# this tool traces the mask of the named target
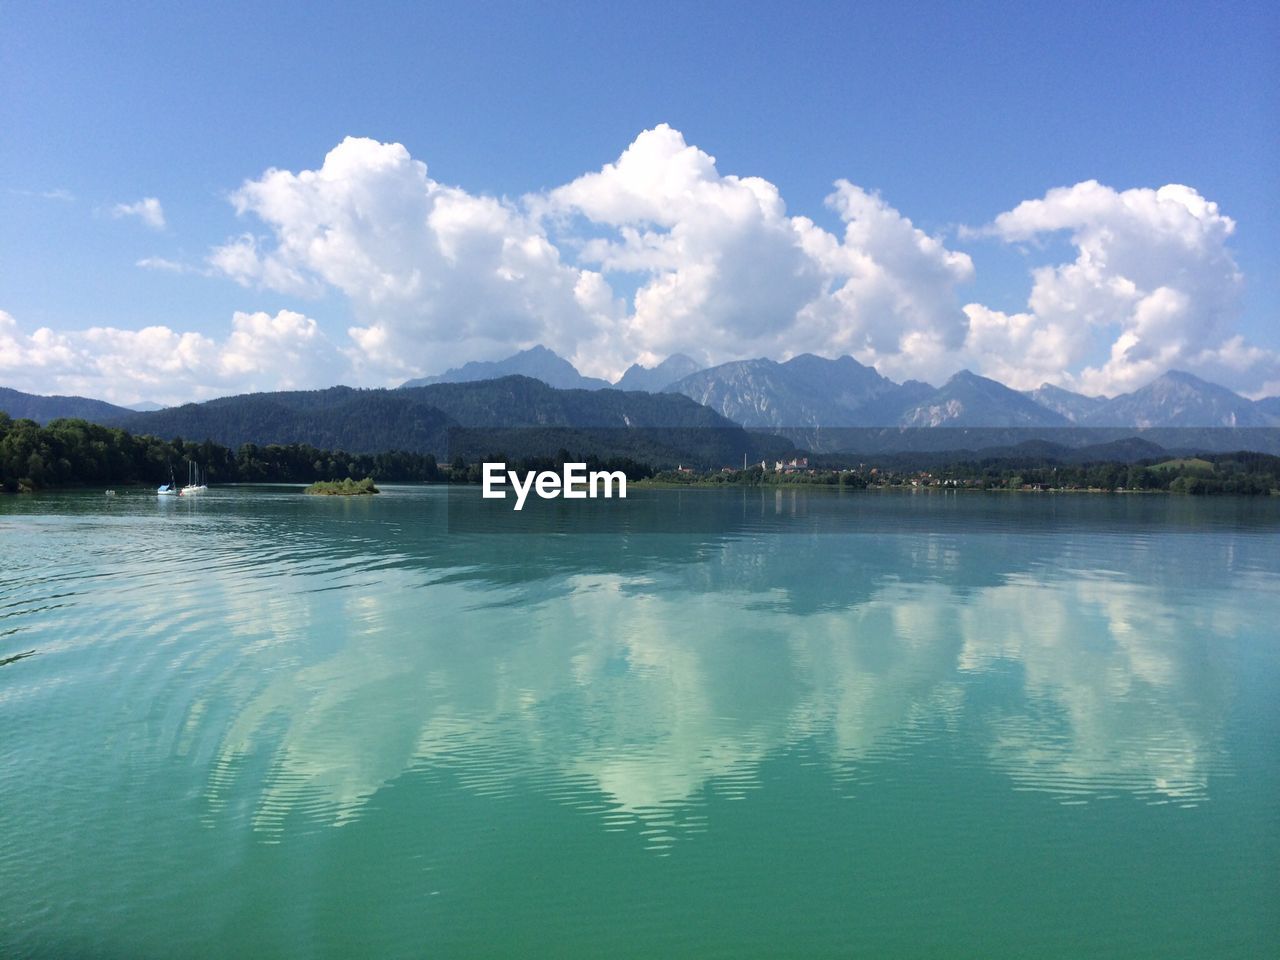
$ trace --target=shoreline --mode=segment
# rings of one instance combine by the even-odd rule
[[[686,483],[645,479],[631,482],[631,486],[638,489],[709,490],[738,488],[745,489],[802,489],[821,490],[839,493],[888,493],[893,492],[919,494],[1068,494],[1151,495],[1198,497],[1203,496],[1234,496],[1251,499],[1269,494],[1221,493],[1194,494],[1164,489],[1094,488],[1066,487],[1040,489],[1024,488],[959,486],[945,487],[939,485],[915,486],[896,484],[857,486],[842,486],[837,483],[787,482],[747,484],[730,482],[695,481]],[[1268,496],[1280,496],[1280,492],[1272,491]]]

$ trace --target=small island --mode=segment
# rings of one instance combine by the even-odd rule
[[[306,488],[304,493],[309,495],[326,496],[339,496],[370,495],[380,493],[370,476],[358,481],[348,477],[340,481],[317,481]]]

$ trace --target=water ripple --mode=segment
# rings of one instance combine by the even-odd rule
[[[1070,842],[1106,847],[1160,817],[1212,818],[1220,807],[1257,829],[1276,762],[1259,751],[1259,704],[1273,703],[1280,594],[1273,529],[1214,522],[1193,536],[1147,524],[1117,534],[1100,521],[1073,532],[1059,515],[1019,532],[997,505],[971,516],[927,513],[937,528],[895,530],[880,517],[869,530],[811,536],[780,533],[773,515],[690,537],[504,537],[447,534],[429,493],[394,496],[351,512],[282,492],[245,491],[187,506],[58,499],[48,516],[27,502],[3,501],[0,528],[9,561],[0,591],[0,815],[23,829],[0,831],[0,872],[29,895],[25,947],[93,920],[128,942],[167,934],[174,954],[200,953],[183,924],[191,903],[205,903],[231,946],[275,923],[245,904],[288,877],[298,892],[279,919],[311,931],[326,904],[335,916],[387,917],[358,887],[430,903],[464,944],[469,917],[487,916],[475,890],[500,889],[515,928],[570,887],[584,904],[636,876],[646,881],[631,893],[677,925],[717,883],[751,901],[739,882],[804,890],[814,930],[839,931],[850,909],[825,897],[857,901],[869,917],[929,877],[933,894],[965,903],[965,859],[1009,832],[1045,863],[1069,860]],[[388,933],[393,948],[429,940],[407,907]],[[617,903],[583,921],[600,946],[623,911]],[[1195,847],[1225,863],[1231,820]],[[277,930],[280,955],[331,952]],[[558,885],[528,880],[533,864],[556,875]],[[756,911],[734,916],[757,936]],[[1228,851],[1239,863],[1253,848],[1240,842]]]

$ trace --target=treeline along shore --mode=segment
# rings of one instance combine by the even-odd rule
[[[198,463],[209,483],[303,483],[350,476],[399,481],[437,481],[443,477],[434,455],[396,451],[374,454],[356,454],[320,449],[305,444],[271,445],[243,444],[236,450],[207,441],[166,440],[74,419],[55,420],[43,427],[30,420],[15,420],[0,412],[0,487],[9,492],[61,487],[151,485],[168,482],[173,470],[180,481],[185,479],[187,461]]]
[[[1212,453],[1172,458],[1167,455],[1131,462],[1107,460],[1072,464],[1044,456],[987,456],[959,453],[887,454],[877,462],[844,462],[836,455],[785,462],[709,470],[650,463],[637,457],[600,457],[561,448],[555,456],[509,458],[497,451],[440,464],[433,454],[401,451],[353,454],[301,444],[241,444],[236,450],[210,441],[167,440],[76,419],[53,420],[43,427],[31,420],[15,420],[0,411],[0,489],[7,492],[76,487],[154,485],[168,481],[171,473],[184,480],[187,462],[197,462],[209,483],[307,483],[362,476],[385,482],[480,483],[482,460],[504,462],[516,470],[558,469],[567,461],[586,463],[589,469],[623,470],[630,481],[662,485],[816,485],[857,489],[902,487],[976,490],[1162,492],[1193,494],[1280,495],[1280,457],[1256,452]]]

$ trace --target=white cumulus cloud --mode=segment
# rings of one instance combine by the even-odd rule
[[[760,355],[783,357],[806,351],[853,354],[888,367],[927,364],[932,342],[951,347],[963,340],[963,318],[952,290],[973,275],[968,256],[949,251],[876,195],[841,179],[827,202],[845,222],[844,237],[836,237],[805,217],[789,216],[777,186],[761,178],[719,173],[714,157],[687,143],[680,132],[662,124],[641,134],[614,162],[530,202],[546,216],[558,220],[563,244],[579,249],[579,258],[605,272],[639,274],[641,281],[613,349],[619,359],[658,358],[679,350],[710,362]],[[579,220],[586,222],[589,240],[574,239]]]
[[[842,179],[826,201],[845,221],[844,239],[838,244],[826,234],[809,225],[809,248],[836,280],[830,295],[812,304],[801,318],[825,319],[814,331],[822,345],[806,349],[832,354],[846,352],[894,377],[936,378],[954,371],[954,355],[965,339],[966,317],[958,308],[956,288],[974,278],[973,263],[967,254],[950,250],[937,238],[927,234],[878,196]]]
[[[351,301],[358,323],[349,331],[360,361],[385,375],[430,372],[449,364],[539,343],[573,355],[578,341],[591,338],[604,318],[590,309],[611,299],[585,271],[565,264],[538,224],[510,201],[475,195],[430,179],[425,163],[414,160],[403,146],[349,137],[327,154],[321,168],[297,173],[274,169],[244,184],[232,197],[238,213],[254,215],[272,231],[265,239],[246,234],[212,251],[209,263],[238,282],[289,293],[313,294],[331,286]]]
[[[998,215],[985,231],[1009,243],[1036,242],[1048,235],[1066,233],[1077,254],[1073,261],[1035,268],[1026,312],[1008,315],[974,303],[964,308],[971,322],[967,347],[981,369],[1018,387],[1034,387],[1045,380],[1095,393],[1113,394],[1137,388],[1171,368],[1186,368],[1249,393],[1280,376],[1280,360],[1274,352],[1247,346],[1231,329],[1239,314],[1243,278],[1227,245],[1236,223],[1194,189],[1180,185],[1118,191],[1093,180],[1056,189]]]
[[[494,359],[540,343],[571,359],[584,373],[613,378],[634,361],[651,364],[679,351],[708,364],[755,356],[784,359],[802,352],[850,354],[891,377],[939,381],[966,366],[1022,389],[1047,381],[1096,394],[1131,390],[1176,366],[1255,396],[1280,387],[1280,355],[1238,334],[1243,280],[1230,249],[1235,223],[1210,200],[1186,185],[1118,190],[1093,181],[1050,190],[955,238],[932,234],[872,188],[836,179],[821,220],[789,212],[778,187],[764,178],[720,171],[715,158],[666,124],[642,131],[616,158],[559,186],[513,199],[476,194],[436,179],[402,144],[347,137],[314,169],[269,169],[230,194],[244,227],[192,265],[156,256],[135,261],[145,270],[222,276],[248,289],[344,307],[343,329],[323,330],[324,311],[236,314],[224,339],[155,325],[149,333],[98,328],[76,332],[3,333],[0,357],[28,356],[32,371],[90,369],[87,382],[124,397],[136,375],[188,381],[187,397],[218,389],[346,382],[386,385],[476,359]],[[1041,262],[1030,272],[1025,309],[1007,312],[961,296],[975,276],[974,261],[955,245],[980,236],[1023,247]],[[111,210],[163,229],[164,210],[154,197]],[[1063,237],[1074,252],[1050,259]],[[107,387],[105,369],[127,379]]]
[[[664,125],[642,132],[615,161],[555,189],[516,201],[476,195],[439,182],[401,145],[349,137],[331,151],[317,170],[270,170],[232,195],[237,211],[267,227],[266,235],[246,232],[211,251],[210,266],[241,284],[304,296],[335,288],[348,298],[358,322],[349,331],[359,375],[387,380],[544,343],[591,373],[612,377],[636,359],[654,360],[679,350],[713,363],[753,355],[787,356],[804,351],[845,352],[893,367],[934,363],[945,350],[963,341],[964,318],[953,290],[972,276],[970,259],[928,236],[876,195],[840,180],[828,202],[846,224],[843,237],[834,236],[807,218],[789,216],[777,187],[764,179],[719,173],[712,156],[687,143],[680,132]],[[629,298],[615,294],[617,287],[635,289]]]
[[[11,315],[0,310],[0,383],[27,392],[84,395],[126,404],[144,399],[177,403],[240,392],[330,386],[346,367],[343,359],[312,318],[284,309],[275,314],[235,312],[228,335],[221,341],[197,332],[181,332],[160,324],[132,331],[113,327],[91,327],[80,331],[56,332],[45,327],[25,334]]]

